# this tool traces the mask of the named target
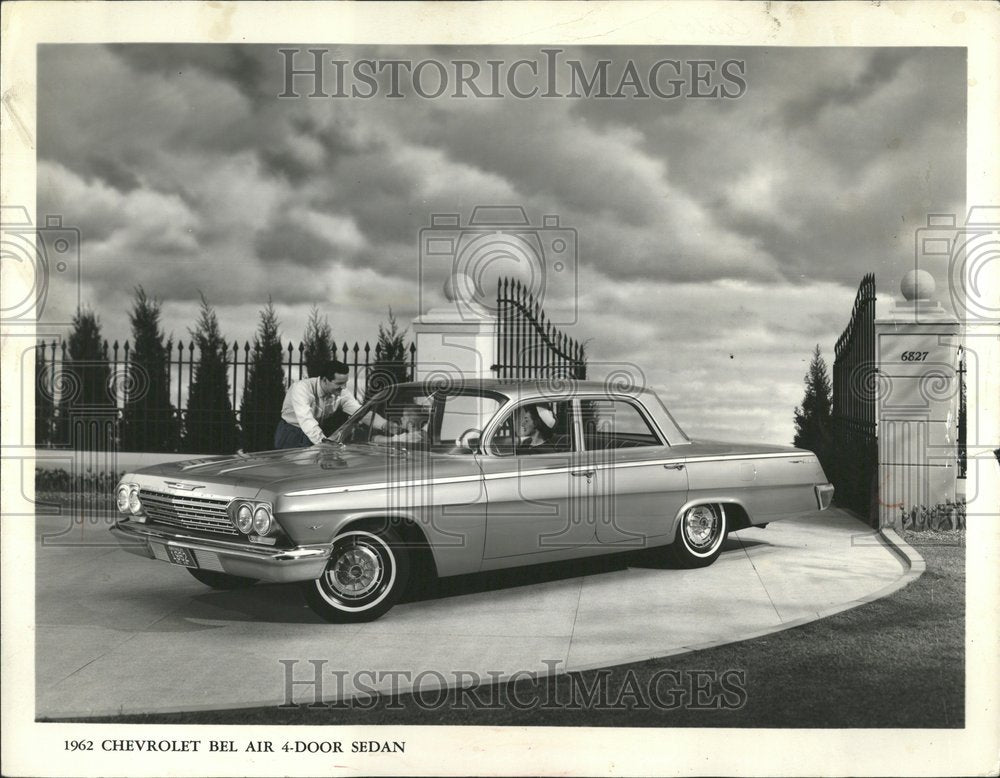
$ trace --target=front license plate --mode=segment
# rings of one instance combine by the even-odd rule
[[[191,550],[181,547],[167,545],[166,548],[167,554],[171,563],[187,567],[194,568],[198,567],[197,563]]]

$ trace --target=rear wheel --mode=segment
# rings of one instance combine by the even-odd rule
[[[721,504],[703,504],[694,506],[685,511],[678,526],[676,539],[668,548],[668,554],[679,566],[687,568],[705,567],[712,564],[721,553],[722,545],[727,533],[727,524],[725,512]]]
[[[319,579],[301,583],[306,601],[315,612],[327,621],[335,623],[350,623],[372,621],[388,611],[397,601],[406,585],[410,567],[408,555],[399,538],[391,529],[372,531],[364,529],[350,530],[337,537],[325,572]]]
[[[242,588],[248,587],[256,583],[258,579],[237,576],[219,572],[201,569],[187,568],[189,573],[198,581],[214,589],[226,590]]]

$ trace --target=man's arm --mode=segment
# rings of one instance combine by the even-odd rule
[[[302,431],[310,440],[314,444],[318,444],[324,440],[324,436],[318,421],[315,417],[312,402],[312,393],[307,382],[301,381],[292,386],[289,391],[295,416]]]
[[[344,390],[341,395],[340,406],[348,415],[352,415],[361,408],[361,404],[353,394]],[[374,412],[372,425],[373,429],[379,430],[383,430],[387,428],[387,423],[386,419]]]

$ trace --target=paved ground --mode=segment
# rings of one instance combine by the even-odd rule
[[[286,698],[286,670],[279,659],[297,660],[295,678],[313,678],[312,660],[324,660],[324,698],[354,693],[354,673],[364,670],[399,671],[397,686],[438,686],[459,670],[502,678],[516,672],[586,669],[676,653],[765,634],[849,608],[899,588],[915,573],[865,525],[836,509],[731,535],[721,558],[710,568],[690,571],[667,568],[652,554],[617,555],[593,560],[448,579],[395,607],[384,619],[365,625],[328,625],[311,614],[294,586],[258,585],[245,591],[217,592],[204,587],[179,568],[127,554],[111,545],[103,520],[39,519],[36,576],[36,716],[51,717],[224,708],[279,704]],[[313,690],[295,688],[296,700],[311,703]],[[364,674],[357,682],[388,689]],[[334,672],[346,671],[340,689]]]

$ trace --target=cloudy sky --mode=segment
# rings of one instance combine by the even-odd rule
[[[39,47],[38,215],[57,214],[81,231],[82,300],[98,313],[107,338],[127,339],[131,288],[140,283],[163,302],[166,330],[187,342],[201,292],[216,307],[227,340],[251,338],[261,306],[272,296],[286,337],[299,341],[312,303],[328,315],[338,340],[371,340],[389,305],[405,325],[419,312],[419,233],[434,212],[468,215],[476,204],[520,204],[534,224],[550,213],[577,232],[578,321],[566,331],[587,343],[592,375],[602,377],[602,363],[634,363],[649,384],[662,389],[677,419],[694,436],[788,442],[810,353],[817,342],[829,361],[863,273],[876,273],[882,311],[913,261],[914,230],[932,213],[964,211],[965,167],[965,55],[959,49],[597,48],[563,49],[589,72],[604,58],[618,75],[631,59],[642,74],[658,59],[745,60],[746,92],[738,99],[418,97],[403,78],[402,98],[317,98],[277,99],[284,86],[284,59],[275,46],[193,45],[56,46]],[[526,47],[330,47],[329,58],[436,60],[543,60],[540,50]],[[44,319],[61,322],[75,301],[70,285],[55,279]],[[553,308],[569,302],[559,289],[547,301]],[[427,299],[438,299],[440,285],[428,284]]]

